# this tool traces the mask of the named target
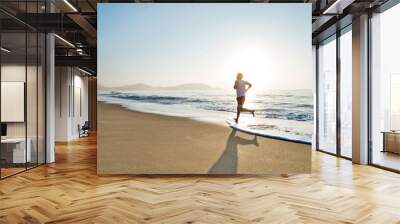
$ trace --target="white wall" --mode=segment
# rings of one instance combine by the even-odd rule
[[[55,129],[55,141],[68,141],[79,138],[78,125],[83,125],[88,119],[88,78],[81,72],[78,69],[70,67],[56,67],[55,98],[55,121],[56,125]]]
[[[74,93],[73,91],[74,96],[70,96],[75,100],[70,104],[74,106],[71,108],[72,114],[71,125],[72,129],[71,130],[71,135],[75,138],[79,138],[78,125],[82,125],[86,122],[84,121],[88,121],[88,78],[86,77],[81,76],[81,72],[77,76],[75,72],[73,83],[74,89],[73,87]]]
[[[1,81],[4,82],[17,81],[26,83],[25,77],[26,75],[26,68],[29,75],[33,72],[37,73],[36,72],[36,67],[31,66],[25,67],[25,63],[24,65],[19,65],[16,64],[12,65],[2,65],[1,70]],[[25,122],[7,122],[7,133],[8,137],[25,137]],[[36,97],[36,89],[35,92],[28,92],[27,95],[29,97]],[[34,120],[30,118],[32,117],[28,117],[28,121]],[[2,108],[2,110],[7,110],[7,108]],[[31,100],[26,99],[30,102]]]
[[[69,110],[68,112],[69,105],[68,101],[69,101],[68,91],[70,80],[69,69],[66,67],[56,67],[55,70],[55,141],[67,141],[68,137],[69,127],[68,122]]]
[[[25,94],[25,82],[7,82],[1,81],[1,109],[2,107],[1,114],[1,122],[24,122]],[[35,106],[36,109],[36,105]]]
[[[44,108],[45,104],[44,102],[45,98],[44,93],[45,93],[42,67],[38,67],[29,65],[26,68],[25,64],[3,64],[1,67],[2,82],[23,82],[25,85],[19,94],[24,94],[26,89],[26,101],[22,102],[22,107],[16,108],[12,108],[3,106],[1,109],[2,113],[22,113],[23,118],[22,121],[12,122],[5,122],[7,125],[7,138],[23,138],[27,136],[30,145],[28,145],[31,150],[32,161],[35,162],[37,158],[39,163],[44,163],[45,155],[45,138],[44,140],[45,132],[45,121]],[[2,95],[2,99],[9,98],[7,95]],[[7,94],[3,90],[2,88],[2,94]],[[24,116],[26,112],[26,121]],[[12,111],[14,110],[21,110],[19,111]]]

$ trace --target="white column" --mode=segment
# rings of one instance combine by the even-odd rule
[[[367,164],[368,160],[368,15],[364,14],[357,18],[353,19],[352,30],[352,65],[352,93],[353,97],[352,102],[352,159],[354,163],[363,164]]]
[[[55,125],[55,49],[54,34],[47,34],[46,39],[46,50],[47,48],[46,56],[46,60],[47,64],[46,71],[46,147],[46,163],[51,163],[55,161],[55,147],[54,143]]]
[[[313,70],[312,68],[313,74],[312,72],[313,80],[313,85],[312,92],[313,90],[314,108],[314,123],[312,139],[312,150],[316,150],[316,138],[317,124],[316,119],[317,115],[316,106],[317,104],[316,99],[317,91],[317,87],[316,74],[317,76],[316,65],[317,61],[315,60],[317,59],[316,56],[317,52],[315,51],[317,50],[315,45],[312,45],[312,62]]]
[[[46,35],[46,163],[50,163],[55,162],[55,146],[54,142],[55,128],[55,43],[54,34],[50,33]],[[54,12],[54,6],[51,1],[46,1],[46,12]]]

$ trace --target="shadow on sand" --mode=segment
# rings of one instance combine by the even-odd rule
[[[238,152],[238,145],[250,145],[252,144],[258,147],[257,136],[253,136],[255,137],[251,140],[236,136],[236,130],[232,130],[227,140],[226,146],[223,152],[220,157],[214,164],[208,173],[211,174],[236,174],[237,172],[238,160],[237,150]]]

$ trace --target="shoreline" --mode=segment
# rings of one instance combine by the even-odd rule
[[[98,102],[98,174],[270,174],[293,173],[310,173],[311,155],[311,147],[307,145],[268,138],[254,136],[234,131],[229,127],[184,117],[178,117],[131,111],[120,105]]]
[[[263,137],[278,138],[278,139],[307,144],[312,144],[312,136],[313,124],[306,122],[299,121],[295,120],[291,120],[277,119],[261,117],[256,117],[256,122],[250,120],[246,113],[240,117],[244,121],[241,125],[257,126],[260,124],[262,126],[267,124],[273,128],[265,129],[252,129],[252,133],[256,133],[258,136]],[[179,115],[168,113],[164,113],[156,110],[152,111],[147,110],[133,109],[128,106],[130,105],[124,105],[125,102],[115,102],[99,101],[99,103],[109,104],[118,106],[126,110],[134,112],[151,114],[172,117],[185,118],[190,119],[194,121],[203,122],[220,125],[226,127],[226,120],[235,117],[236,113],[213,111],[205,112],[208,113],[197,117],[188,115]],[[306,130],[308,131],[302,133],[298,133],[299,130]],[[298,128],[298,130],[290,130],[294,127]]]

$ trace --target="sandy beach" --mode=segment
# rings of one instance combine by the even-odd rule
[[[176,117],[130,111],[120,106],[98,102],[98,137],[97,166],[98,174],[287,174],[311,172],[311,146],[297,143],[254,136],[234,131],[226,126],[193,120],[188,118]]]

